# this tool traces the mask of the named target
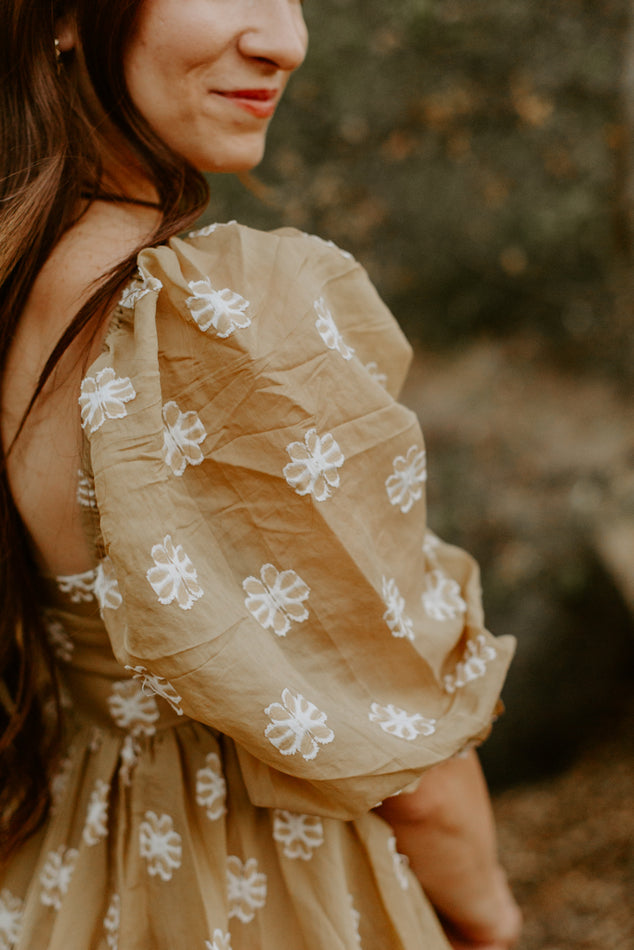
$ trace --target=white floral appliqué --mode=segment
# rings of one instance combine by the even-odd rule
[[[23,914],[23,904],[22,900],[12,894],[7,888],[3,888],[0,892],[0,950],[10,950],[19,939],[21,934]]]
[[[338,487],[340,483],[339,469],[344,465],[345,458],[338,444],[330,432],[318,437],[315,427],[306,432],[303,442],[292,442],[285,448],[291,460],[282,471],[288,484],[300,495],[312,495],[316,501],[320,502],[330,498],[333,489]]]
[[[118,609],[122,603],[122,598],[112,562],[107,556],[101,560],[96,569],[93,590],[102,615],[106,608],[114,610]]]
[[[271,721],[265,730],[266,738],[284,755],[294,755],[299,752],[306,761],[316,758],[320,746],[332,743],[335,733],[326,725],[327,715],[300,694],[295,694],[287,688],[282,691],[282,703],[273,703],[264,710]]]
[[[68,786],[73,766],[73,761],[70,755],[66,755],[59,763],[56,770],[52,776],[49,783],[49,787],[51,798],[51,813],[54,814],[57,809]]]
[[[124,668],[132,673],[134,679],[139,681],[141,685],[141,691],[146,696],[154,694],[159,696],[166,701],[177,715],[182,716],[183,712],[181,705],[182,698],[170,682],[163,677],[152,674],[143,666],[134,666],[126,665]]]
[[[273,838],[283,845],[283,854],[290,859],[300,859],[306,861],[311,859],[315,850],[324,843],[324,828],[320,817],[293,813],[286,810],[274,810],[274,817]]]
[[[106,421],[124,418],[127,414],[126,404],[136,397],[136,392],[130,379],[116,377],[114,369],[110,367],[106,367],[98,372],[96,377],[89,376],[85,377],[81,384],[81,393],[79,400],[81,411],[82,427],[92,433],[96,432]]]
[[[394,836],[388,837],[388,850],[392,857],[394,870],[397,879],[400,886],[403,890],[408,890],[409,886],[409,879],[407,871],[409,864],[408,858],[397,851],[397,842]]]
[[[370,706],[369,720],[378,724],[382,730],[388,734],[410,741],[414,740],[419,736],[432,736],[436,730],[436,720],[425,717],[417,713],[411,714],[391,704],[384,706],[374,701]]]
[[[212,941],[205,941],[205,950],[232,950],[230,940],[230,933],[224,933],[219,929],[215,929],[213,934]]]
[[[198,229],[188,232],[188,238],[192,239],[209,236],[220,228],[223,228],[228,226],[238,224],[234,219],[227,222],[215,222]]]
[[[171,536],[167,535],[161,544],[154,545],[150,553],[156,565],[147,571],[147,579],[157,595],[160,604],[168,605],[175,601],[181,609],[186,610],[190,609],[196,601],[202,597],[204,592],[198,582],[197,571],[181,545],[174,545]]]
[[[196,776],[196,801],[199,806],[205,808],[208,819],[212,821],[220,819],[226,812],[226,782],[222,772],[221,763],[219,757],[216,753],[209,753],[206,757],[206,766],[199,769]]]
[[[371,378],[378,384],[385,388],[387,387],[388,378],[386,374],[381,371],[375,361],[365,364],[365,368]]]
[[[93,569],[79,574],[69,575],[59,575],[55,578],[59,591],[70,598],[71,603],[86,603],[94,600],[94,588],[96,577],[96,569]]]
[[[336,324],[333,316],[323,297],[314,302],[314,308],[317,315],[315,326],[318,332],[325,344],[329,349],[338,351],[347,362],[352,359],[354,355],[354,349],[346,344]]]
[[[133,309],[140,300],[150,293],[158,294],[163,287],[162,283],[159,279],[149,275],[139,268],[137,277],[126,286],[123,291],[119,301],[119,306],[128,309]]]
[[[204,454],[200,446],[208,435],[198,415],[195,411],[182,412],[174,401],[170,401],[163,406],[162,414],[164,422],[163,439],[163,453],[166,463],[176,476],[182,476],[186,469],[187,465],[200,465],[204,460]]]
[[[120,898],[118,894],[114,894],[111,899],[103,924],[106,935],[106,942],[109,950],[118,950],[119,941],[120,915]]]
[[[441,542],[437,535],[429,529],[427,529],[423,541],[422,550],[431,566],[437,567],[438,562],[438,552]]]
[[[110,713],[116,725],[120,728],[128,730],[133,736],[146,735],[153,735],[156,730],[154,725],[161,715],[154,696],[145,694],[139,682],[132,679],[128,679],[115,682],[112,687],[112,692],[108,699],[108,705]]]
[[[322,238],[320,236],[304,232],[300,232],[304,238],[308,239],[321,245],[332,249],[336,251],[346,260],[354,262],[354,258],[351,253],[339,247],[334,241]]]
[[[167,814],[157,815],[152,811],[147,811],[139,828],[139,834],[140,856],[146,860],[148,874],[153,877],[158,876],[164,881],[171,880],[174,870],[180,868],[182,859],[182,838],[174,829],[173,819]]]
[[[425,576],[425,589],[421,596],[423,607],[428,616],[437,621],[445,621],[454,619],[464,614],[467,609],[467,605],[461,595],[460,587],[456,581],[446,576],[441,570],[437,569]]]
[[[413,622],[405,613],[405,600],[401,595],[394,579],[382,577],[382,597],[387,609],[383,615],[383,618],[387,624],[393,636],[397,638],[404,638],[414,641]]]
[[[227,856],[227,892],[229,907],[229,918],[236,917],[244,923],[248,923],[254,919],[256,910],[263,907],[266,903],[267,889],[267,879],[265,874],[258,871],[258,864],[256,858],[250,858],[244,864],[237,856]]]
[[[227,338],[237,330],[249,327],[252,322],[247,310],[250,305],[248,301],[235,291],[226,288],[219,291],[213,288],[208,277],[197,281],[189,281],[188,286],[192,295],[186,299],[185,303],[193,319],[201,331],[205,332],[212,328],[219,338]]]
[[[40,897],[42,904],[53,907],[56,911],[61,908],[63,899],[68,891],[78,855],[77,850],[60,845],[57,850],[49,852],[40,875],[40,882],[42,886]]]
[[[417,445],[412,445],[405,456],[398,456],[394,461],[394,472],[386,480],[386,488],[389,500],[392,505],[399,507],[402,513],[408,513],[415,502],[423,498],[423,486],[427,479],[426,458],[426,452]]]
[[[89,509],[95,510],[97,507],[94,479],[82,470],[78,470],[78,477],[76,497],[80,506]]]
[[[497,652],[493,646],[488,643],[484,635],[480,634],[473,640],[468,641],[462,660],[458,663],[453,674],[449,674],[444,677],[444,688],[447,693],[453,694],[457,689],[462,688],[471,682],[480,678],[485,675],[489,663],[497,657]]]
[[[110,789],[108,784],[99,778],[90,797],[86,819],[82,834],[84,842],[89,846],[94,846],[102,839],[107,837],[108,833],[107,825]]]
[[[47,618],[45,622],[47,638],[55,656],[60,661],[66,663],[70,662],[72,658],[74,650],[74,645],[73,641],[61,623],[57,619]]]
[[[285,637],[293,623],[302,623],[309,617],[309,611],[304,605],[310,594],[310,589],[294,571],[288,570],[280,572],[271,564],[264,564],[260,571],[260,579],[250,576],[244,580],[242,586],[247,595],[245,602],[247,608],[264,629],[271,629],[280,637]]]

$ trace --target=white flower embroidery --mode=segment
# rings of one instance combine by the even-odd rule
[[[304,605],[310,594],[310,589],[294,571],[288,570],[280,572],[271,564],[264,564],[260,571],[260,580],[252,576],[245,579],[242,585],[247,595],[245,602],[247,608],[264,629],[271,629],[280,637],[286,636],[293,622],[302,623],[309,617],[309,611]]]
[[[198,415],[195,411],[182,412],[174,401],[170,401],[163,406],[162,413],[164,422],[163,439],[163,452],[166,463],[176,476],[182,476],[186,469],[187,465],[199,465],[205,460],[200,445],[208,435]]]
[[[365,369],[373,380],[384,388],[387,387],[388,378],[386,374],[381,372],[375,360],[365,364]]]
[[[59,763],[57,769],[50,780],[49,786],[51,798],[51,812],[54,814],[67,788],[72,770],[73,762],[71,756],[65,756]]]
[[[271,721],[265,730],[266,738],[284,755],[293,755],[299,752],[306,761],[316,758],[320,745],[330,744],[334,738],[334,732],[326,725],[327,715],[300,694],[294,694],[287,688],[282,691],[282,703],[273,703],[264,710]]]
[[[197,771],[196,780],[196,801],[198,805],[206,809],[207,816],[211,821],[218,820],[226,813],[226,782],[222,772],[221,763],[219,757],[216,753],[209,753],[206,757],[206,767],[201,768]]]
[[[147,578],[158,597],[159,603],[169,605],[175,600],[181,609],[186,610],[190,609],[196,601],[202,597],[204,592],[198,582],[197,571],[181,545],[174,545],[171,536],[167,535],[161,544],[154,545],[150,553],[156,565],[147,571]]]
[[[90,739],[88,744],[88,748],[92,754],[99,751],[103,744],[105,736],[104,731],[95,726],[92,730]]]
[[[394,461],[394,473],[388,477],[385,484],[389,500],[392,505],[399,507],[402,513],[408,513],[414,503],[423,497],[423,485],[427,479],[426,460],[426,452],[417,445],[412,445],[408,451],[406,457],[398,456]]]
[[[497,652],[493,646],[488,644],[484,635],[480,634],[473,640],[468,641],[462,660],[458,663],[453,674],[449,674],[444,677],[444,687],[446,692],[452,694],[458,689],[485,675],[488,663],[497,658]]]
[[[81,470],[78,470],[78,480],[76,497],[78,502],[82,507],[95,510],[97,507],[96,496],[94,484],[94,479]]]
[[[7,888],[3,888],[0,892],[0,950],[10,950],[19,939],[21,934],[23,914],[23,904],[22,900],[12,894]]]
[[[178,693],[171,683],[164,678],[150,673],[144,666],[134,666],[126,665],[125,669],[132,672],[134,679],[139,681],[141,685],[141,691],[145,696],[153,694],[157,695],[164,699],[179,716],[183,716],[183,711],[181,707],[182,698]]]
[[[300,232],[303,237],[319,243],[323,246],[331,248],[335,250],[344,258],[350,261],[354,261],[353,255],[349,252],[340,248],[335,242],[323,238],[317,235],[310,234],[305,232]]]
[[[128,730],[133,736],[146,735],[153,735],[156,731],[154,723],[159,719],[160,714],[156,700],[153,695],[147,695],[143,690],[140,684],[133,679],[129,679],[115,682],[112,687],[112,692],[108,699],[108,705],[110,713],[116,725],[120,728]]]
[[[215,929],[213,935],[213,942],[205,941],[205,950],[232,950],[230,940],[230,934],[224,933],[219,929]]]
[[[180,868],[182,859],[182,838],[174,829],[173,820],[168,814],[163,814],[159,817],[152,811],[147,811],[139,828],[140,856],[147,861],[147,871],[150,876],[158,876],[164,881],[171,880],[174,870]]]
[[[141,752],[141,746],[135,734],[129,734],[125,738],[121,748],[119,759],[120,760],[119,777],[124,785],[129,786],[132,780],[132,774],[136,765]]]
[[[265,905],[267,893],[267,879],[265,874],[258,871],[258,864],[256,858],[250,858],[244,864],[237,856],[227,856],[227,884],[229,908],[229,918],[236,917],[244,923],[252,921],[255,915],[255,911]]]
[[[397,851],[397,842],[394,836],[388,837],[388,851],[392,856],[394,871],[400,886],[403,890],[409,889],[409,879],[407,871],[409,864],[408,858]]]
[[[81,384],[81,393],[79,400],[81,411],[82,427],[92,433],[96,432],[107,420],[120,419],[127,415],[126,403],[136,398],[136,392],[129,378],[117,378],[112,367],[106,367],[97,373],[96,377],[89,376],[85,377]]]
[[[314,851],[324,843],[324,830],[322,821],[319,817],[292,813],[286,810],[274,810],[273,838],[283,845],[283,854],[290,859],[300,859],[308,862],[313,856]]]
[[[193,295],[186,299],[185,303],[193,319],[202,332],[207,332],[212,326],[219,338],[227,338],[237,330],[249,327],[252,321],[246,310],[251,304],[238,293],[230,289],[226,288],[219,291],[212,287],[208,277],[198,281],[189,281],[188,286]]]
[[[436,720],[425,717],[417,713],[409,714],[404,710],[391,704],[384,706],[374,701],[370,708],[369,719],[379,725],[384,732],[409,741],[413,741],[419,736],[432,736],[436,730]]]
[[[317,315],[315,326],[318,332],[325,344],[329,349],[338,351],[345,360],[349,361],[354,355],[355,350],[346,344],[335,322],[334,318],[323,297],[315,301],[314,308]]]
[[[120,915],[120,898],[118,894],[114,894],[110,902],[103,924],[106,935],[106,942],[109,950],[118,950],[119,941]]]
[[[315,428],[312,428],[305,433],[304,442],[291,442],[285,449],[292,460],[282,470],[288,484],[300,495],[312,494],[316,501],[324,501],[331,496],[333,488],[337,488],[340,483],[339,469],[344,464],[345,458],[338,444],[329,432],[319,437]]]
[[[387,609],[383,615],[383,618],[387,624],[393,636],[397,638],[405,638],[413,642],[414,637],[412,620],[405,613],[405,602],[394,580],[382,577],[382,596]]]
[[[226,222],[215,222],[196,230],[189,232],[188,237],[193,239],[193,238],[209,236],[217,230],[217,229],[238,223],[234,220]]]
[[[425,576],[425,589],[421,596],[423,607],[428,616],[437,621],[445,621],[454,619],[464,614],[467,610],[467,606],[460,593],[460,587],[456,581],[446,576],[441,570],[437,569]]]
[[[109,834],[107,826],[110,787],[104,780],[98,779],[91,795],[88,807],[87,815],[82,835],[84,842],[89,846],[95,845]]]
[[[350,893],[348,897],[353,924],[357,947],[361,950],[362,945],[360,935],[360,927],[361,915],[358,910],[355,909],[352,895]]]
[[[139,269],[137,278],[125,287],[119,301],[119,306],[128,309],[133,309],[138,302],[149,293],[159,293],[163,286],[160,280],[147,274]]]
[[[428,560],[433,566],[437,566],[437,553],[441,543],[440,539],[429,529],[427,529],[423,541],[422,550]]]
[[[94,598],[94,587],[96,576],[96,569],[92,569],[79,574],[69,575],[61,575],[56,577],[56,583],[61,593],[67,595],[73,604],[91,602]]]
[[[75,849],[70,849],[61,844],[56,851],[49,852],[40,875],[40,882],[42,886],[42,891],[40,897],[42,904],[53,907],[56,911],[62,907],[62,901],[68,890],[79,852]]]
[[[57,619],[46,618],[46,631],[48,640],[55,656],[59,661],[67,663],[71,661],[74,650],[74,644],[71,638],[61,623]]]
[[[122,598],[112,562],[107,556],[101,560],[96,569],[93,590],[102,615],[106,608],[114,610],[118,609],[122,603]]]

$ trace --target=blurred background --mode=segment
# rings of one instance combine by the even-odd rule
[[[289,224],[333,240],[361,260],[415,346],[415,362],[403,398],[420,416],[428,445],[430,527],[473,552],[481,562],[489,627],[518,637],[518,653],[505,690],[506,711],[481,753],[495,792],[504,858],[527,918],[523,950],[634,950],[634,700],[634,14],[630,0],[403,0],[307,0],[311,50],[271,129],[267,159],[248,182],[214,175],[208,221],[233,219],[264,229]]]

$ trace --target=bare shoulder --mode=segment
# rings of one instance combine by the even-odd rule
[[[33,312],[41,329],[47,327],[57,337],[78,310],[91,296],[99,282],[113,268],[124,260],[148,239],[156,222],[155,213],[121,206],[93,205],[79,221],[64,235],[44,265],[33,286],[24,315],[27,321]]]

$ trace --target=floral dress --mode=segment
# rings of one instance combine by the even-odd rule
[[[359,264],[327,242],[286,230],[266,235],[232,223],[213,227],[139,255],[139,278],[122,294],[101,355],[87,371],[79,397],[86,452],[76,491],[95,550],[95,569],[51,581],[45,614],[66,692],[69,746],[52,779],[52,814],[0,875],[0,950],[443,950],[447,945],[433,911],[401,855],[390,827],[371,810],[386,797],[413,786],[421,773],[487,734],[514,645],[509,638],[493,639],[483,626],[477,569],[468,555],[439,541],[425,525],[426,456],[416,416],[395,402],[411,353]]]

